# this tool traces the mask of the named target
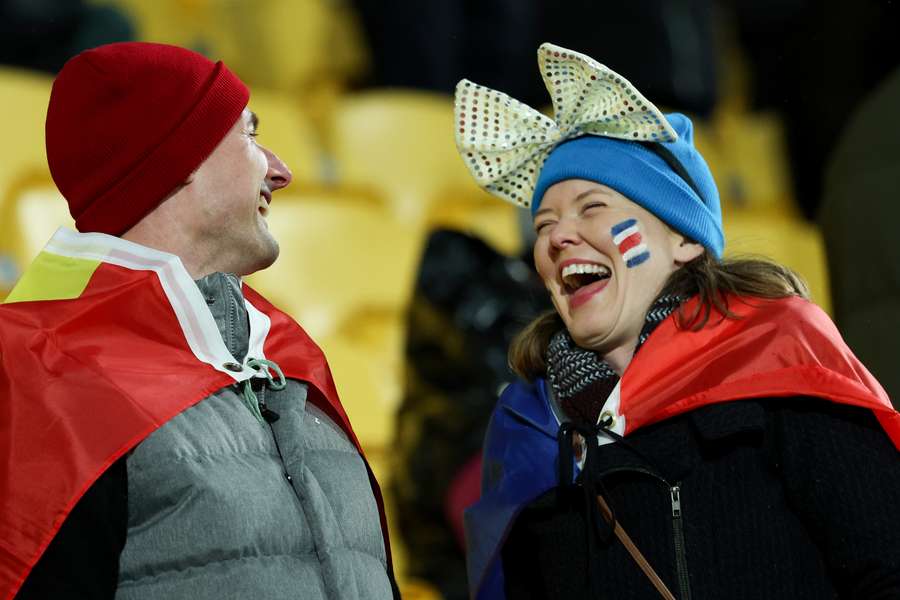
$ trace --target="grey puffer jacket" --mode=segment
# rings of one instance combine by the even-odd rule
[[[118,579],[113,596],[118,600],[258,598],[267,600],[294,599],[391,599],[395,588],[388,568],[378,509],[363,460],[343,431],[319,409],[306,401],[306,384],[289,379],[285,388],[277,391],[258,379],[253,388],[260,402],[278,416],[273,422],[261,423],[245,404],[240,384],[222,389],[173,418],[138,445],[126,458],[124,468],[111,469],[79,503],[96,502],[101,490],[117,488],[108,479],[127,472],[127,494],[107,494],[102,500],[105,511],[117,502],[127,502],[127,529],[118,562]],[[94,525],[78,524],[90,511],[78,505],[64,525],[17,597],[46,597],[47,589],[92,598],[113,597],[88,589],[60,564],[91,563],[77,554],[97,546],[96,540],[73,544],[74,531],[94,531],[109,526],[101,522],[103,511],[93,510]],[[216,273],[197,281],[231,354],[241,360],[247,353],[249,331],[247,313],[237,276]]]

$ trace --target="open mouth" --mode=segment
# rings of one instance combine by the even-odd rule
[[[564,291],[568,294],[573,294],[585,287],[600,281],[605,280],[610,278],[611,272],[609,268],[602,265],[590,263],[577,263],[565,266],[562,271],[561,276],[564,287]]]
[[[260,196],[260,201],[258,207],[258,211],[263,217],[267,217],[269,213],[269,205],[271,201],[271,195],[265,192],[261,192],[259,198]]]

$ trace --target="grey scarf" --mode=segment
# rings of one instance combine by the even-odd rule
[[[619,377],[606,361],[599,358],[595,352],[578,347],[571,338],[567,330],[562,329],[552,337],[547,350],[547,376],[555,396],[565,412],[571,419],[590,425],[596,424],[603,405],[618,382]],[[635,354],[657,326],[664,320],[683,302],[684,298],[674,295],[663,295],[656,299],[649,309],[635,349]]]

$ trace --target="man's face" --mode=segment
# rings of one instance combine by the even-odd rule
[[[196,219],[198,242],[210,246],[218,256],[217,264],[224,265],[226,269],[239,275],[245,275],[269,267],[279,255],[279,245],[270,232],[266,221],[273,192],[288,185],[291,179],[290,170],[275,154],[257,143],[255,139],[258,122],[256,115],[247,108],[216,148],[193,174],[188,184],[191,189],[193,214],[186,217]]]
[[[547,190],[534,220],[537,238],[533,249],[536,267],[551,295],[552,300],[573,339],[579,346],[596,351],[603,357],[614,351],[633,350],[650,306],[684,254],[684,239],[652,214],[611,188],[591,181],[573,179],[557,183]]]

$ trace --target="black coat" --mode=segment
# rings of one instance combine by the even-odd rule
[[[817,400],[801,398],[736,402],[707,406],[635,432],[627,441],[601,446],[595,476],[601,481],[618,520],[677,599],[755,599],[900,598],[900,455],[869,410]],[[508,598],[590,598],[589,568],[603,597],[619,599],[659,599],[659,595],[619,541],[604,542],[598,534],[589,544],[583,489],[576,485],[564,491],[552,490],[527,506],[515,521],[502,551]]]

